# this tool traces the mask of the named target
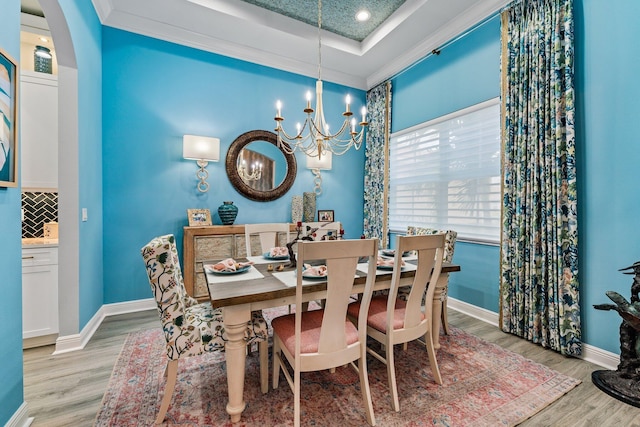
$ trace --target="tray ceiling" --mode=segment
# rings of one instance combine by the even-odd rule
[[[101,21],[104,25],[312,77],[318,77],[317,0],[92,0]],[[483,21],[510,2],[506,0],[324,0],[322,7],[322,79],[362,89],[368,89],[394,75],[465,31]],[[365,7],[373,14],[369,23],[360,26],[355,20],[355,11]],[[26,3],[32,8],[36,0],[22,0],[24,12]]]

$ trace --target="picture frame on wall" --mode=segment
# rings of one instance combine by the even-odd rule
[[[209,209],[187,209],[188,216],[189,226],[207,226],[212,225],[211,215]]]
[[[318,221],[321,222],[333,222],[334,220],[334,211],[332,210],[318,210]]]
[[[17,110],[18,97],[17,86],[18,74],[17,62],[0,47],[0,187],[17,187],[18,177],[18,167]]]

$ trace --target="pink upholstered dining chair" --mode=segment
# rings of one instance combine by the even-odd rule
[[[398,236],[397,240],[391,284],[388,295],[377,295],[372,298],[366,319],[367,334],[384,346],[384,356],[368,347],[368,352],[387,365],[389,388],[392,400],[392,406],[395,411],[400,411],[394,362],[394,345],[406,343],[423,337],[425,342],[430,365],[436,383],[442,384],[442,380],[437,362],[433,341],[432,314],[432,304],[435,286],[427,287],[427,283],[436,283],[442,268],[444,245],[444,234],[423,236]],[[418,255],[417,267],[407,300],[397,297],[401,274],[402,253],[407,251],[416,251]],[[349,305],[348,310],[349,318],[361,325],[362,312],[368,309],[359,301]],[[422,301],[426,289],[426,302],[422,311]]]
[[[303,300],[303,264],[310,261],[325,260],[327,269],[327,294],[324,308],[312,311],[303,311],[297,309],[295,313],[272,319],[273,337],[273,371],[272,384],[274,389],[278,387],[280,371],[281,369],[294,394],[294,426],[300,426],[300,388],[301,372],[330,369],[350,363],[359,373],[360,385],[367,421],[371,426],[376,425],[369,386],[366,361],[366,328],[358,328],[347,319],[347,309],[351,294],[359,257],[369,257],[369,268],[361,304],[364,310],[360,325],[366,325],[366,310],[370,302],[374,284],[378,243],[377,239],[299,242],[296,287],[296,307],[301,307]],[[352,363],[358,361],[357,367]]]
[[[151,287],[153,292],[166,341],[166,348],[168,360],[164,373],[167,378],[163,397],[155,423],[159,424],[163,422],[170,403],[177,379],[178,363],[180,359],[209,352],[223,351],[227,340],[223,323],[221,309],[212,309],[210,302],[200,304],[186,293],[184,286],[174,235],[165,235],[153,239],[141,249]],[[246,344],[258,343],[260,355],[261,387],[264,394],[268,389],[268,338],[267,325],[260,312],[253,312],[245,332]]]

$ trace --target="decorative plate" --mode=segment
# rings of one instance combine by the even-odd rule
[[[230,275],[244,273],[248,271],[251,267],[251,265],[247,265],[237,269],[234,271],[218,271],[213,269],[212,266],[204,266],[205,270],[209,273],[215,274],[218,275]]]
[[[327,276],[312,276],[304,275],[303,273],[303,279],[308,280],[315,280],[319,281],[326,280],[327,278]]]
[[[395,255],[395,250],[393,249],[386,249],[381,251],[382,255],[389,257],[394,257]],[[410,251],[407,251],[402,254],[402,257],[406,257],[410,255]]]
[[[289,258],[289,256],[288,255],[276,256],[270,256],[269,253],[264,253],[262,257],[268,260],[275,260],[273,261],[282,260],[288,260]]]
[[[380,270],[392,271],[394,267],[395,266],[383,265],[377,265],[377,269]],[[402,270],[406,267],[402,266],[401,269]]]

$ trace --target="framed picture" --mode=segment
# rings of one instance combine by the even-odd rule
[[[17,170],[18,164],[17,151],[18,153],[17,128],[17,62],[10,57],[4,50],[0,49],[0,187],[17,187],[18,175]]]
[[[208,209],[187,209],[188,216],[189,226],[205,226],[212,225],[210,210]]]
[[[334,211],[332,210],[318,210],[318,221],[321,222],[333,222],[334,220]]]

